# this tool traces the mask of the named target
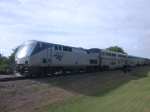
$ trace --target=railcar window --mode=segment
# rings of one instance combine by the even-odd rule
[[[55,44],[55,50],[58,50],[58,48]]]
[[[90,60],[90,64],[93,64],[93,60]]]
[[[46,63],[46,59],[44,57],[43,59],[43,63]]]
[[[59,50],[62,50],[61,46],[59,46]]]
[[[104,51],[103,54],[104,55],[105,55]]]
[[[97,60],[92,60],[91,58],[90,63],[91,64],[97,64]]]
[[[94,64],[97,64],[97,60],[94,60]]]
[[[68,51],[68,47],[63,47],[63,51]]]
[[[72,52],[72,48],[69,48],[69,51]]]

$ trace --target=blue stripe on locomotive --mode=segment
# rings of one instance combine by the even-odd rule
[[[53,46],[53,44],[49,43],[37,42],[37,43],[31,55],[33,55],[48,48],[52,48]],[[40,43],[42,43],[42,47],[40,47]]]
[[[46,49],[51,48],[55,45],[51,43],[48,43],[37,41],[37,43],[33,51],[30,56],[35,54]],[[97,54],[97,52],[95,52],[87,50],[88,49],[74,48],[76,49],[87,52],[88,51],[89,51],[90,54]],[[41,48],[40,44],[41,42],[42,46]],[[71,47],[69,48],[73,48],[75,47]],[[59,45],[62,46],[64,45]]]

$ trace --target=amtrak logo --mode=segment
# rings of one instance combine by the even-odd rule
[[[64,53],[57,53],[53,56],[60,61],[61,61],[62,57],[63,59]]]

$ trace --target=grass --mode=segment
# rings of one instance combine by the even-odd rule
[[[97,91],[92,95],[81,95],[78,97],[69,101],[60,103],[59,105],[50,105],[42,110],[45,112],[150,112],[150,71],[147,77],[137,78],[134,75],[135,79],[123,84],[120,81],[116,86],[116,84],[113,85],[102,89],[98,91]],[[117,86],[120,83],[121,86]]]

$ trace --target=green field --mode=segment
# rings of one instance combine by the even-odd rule
[[[62,102],[60,104],[54,105],[50,105],[44,108],[43,111],[46,112],[150,112],[150,71],[147,75],[146,73],[146,77],[142,77],[132,76],[126,77],[120,81],[115,82],[117,81],[111,83],[108,87],[108,85],[103,86],[105,87],[95,91],[91,95],[87,95],[83,94],[77,95],[77,97],[72,99],[68,101]],[[130,78],[131,80],[128,79]]]

